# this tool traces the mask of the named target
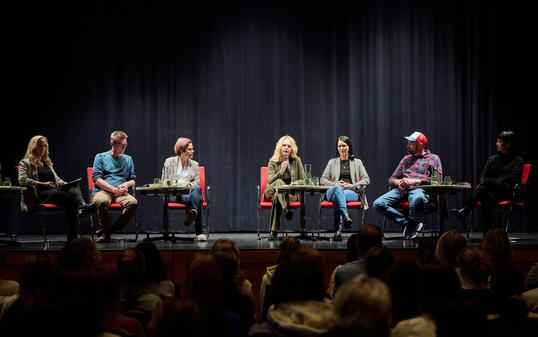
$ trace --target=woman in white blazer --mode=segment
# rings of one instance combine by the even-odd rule
[[[334,209],[335,229],[334,240],[342,240],[341,231],[343,226],[347,228],[352,227],[352,220],[347,210],[346,202],[361,200],[364,209],[368,208],[365,192],[365,187],[371,182],[362,161],[354,156],[351,141],[347,136],[339,136],[336,143],[337,149],[335,158],[329,160],[321,178],[321,185],[333,186],[327,192],[325,196],[327,200],[332,202]]]
[[[187,205],[187,214],[185,220],[185,226],[190,226],[194,221],[197,241],[207,241],[207,229],[203,213],[203,194],[200,186],[199,167],[198,162],[192,160],[194,153],[193,145],[191,140],[187,138],[181,137],[177,141],[173,149],[177,155],[166,159],[162,171],[162,180],[170,180],[173,184],[182,185],[187,185],[193,188],[188,194],[170,197],[170,202],[179,202]]]

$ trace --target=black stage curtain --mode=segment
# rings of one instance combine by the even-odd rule
[[[129,134],[127,154],[133,155],[139,186],[159,177],[165,158],[173,155],[173,145],[179,136],[193,139],[196,160],[207,169],[207,183],[211,185],[211,231],[251,231],[256,229],[256,187],[260,180],[260,166],[266,165],[278,138],[288,133],[296,139],[303,162],[312,164],[314,176],[320,176],[328,160],[335,155],[336,137],[345,134],[351,138],[356,156],[363,160],[372,182],[366,192],[371,205],[377,197],[388,190],[387,180],[406,151],[403,137],[418,129],[428,135],[428,148],[441,156],[444,172],[457,181],[476,183],[486,158],[495,151],[496,133],[509,128],[521,134],[521,148],[530,162],[530,123],[526,122],[530,89],[523,84],[530,62],[526,10],[490,2],[468,1],[376,1],[328,1],[323,4],[299,1],[240,1],[214,6],[189,4],[172,6],[157,2],[150,6],[134,1],[111,5],[99,2],[91,5],[42,5],[17,8],[12,4],[4,60],[5,83],[9,85],[3,103],[2,174],[15,176],[12,168],[23,156],[29,139],[38,133],[47,136],[56,170],[65,180],[84,177],[96,153],[109,150],[108,139],[111,132],[120,128]],[[18,214],[18,202],[2,200],[7,231],[38,232],[35,220]],[[162,218],[158,198],[140,196],[139,219],[143,229],[159,229]],[[317,223],[317,197],[308,198],[307,221]],[[371,208],[366,214],[366,222],[381,224],[382,219]],[[331,228],[332,212],[323,212],[323,225]],[[58,232],[65,229],[62,217],[56,219]],[[263,229],[268,229],[268,213],[263,213]],[[449,199],[453,205],[461,204],[461,196]]]

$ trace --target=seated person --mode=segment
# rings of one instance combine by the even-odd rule
[[[375,211],[386,217],[399,225],[403,228],[403,235],[405,239],[414,239],[423,226],[422,219],[425,207],[429,202],[429,196],[425,193],[424,189],[419,188],[415,189],[410,189],[411,186],[419,185],[429,183],[434,170],[442,178],[442,166],[439,156],[425,149],[427,143],[427,139],[425,135],[419,132],[415,132],[405,139],[407,139],[407,150],[409,154],[403,158],[389,180],[389,184],[395,188],[376,199],[373,205]],[[402,202],[409,201],[409,213],[405,214],[397,210],[395,206]]]
[[[283,211],[287,220],[291,220],[293,216],[292,210],[288,208],[290,200],[297,200],[297,196],[288,194],[276,193],[276,187],[288,184],[306,177],[303,165],[299,156],[297,155],[298,149],[294,139],[287,135],[280,138],[276,145],[273,156],[269,159],[268,168],[268,184],[265,189],[263,197],[267,199],[272,198],[271,223],[271,235],[269,240],[276,240],[280,226],[280,217]]]
[[[350,139],[346,136],[340,136],[337,140],[337,156],[329,161],[323,173],[321,180],[321,185],[328,185],[333,186],[324,194],[327,200],[333,202],[335,225],[334,241],[342,241],[341,231],[343,226],[349,229],[353,224],[346,207],[346,202],[361,200],[364,209],[367,210],[368,206],[365,194],[365,187],[371,183],[362,161],[353,155],[353,148]]]
[[[25,187],[31,186],[36,189],[35,193],[31,188],[24,192],[21,201],[21,210],[24,212],[34,210],[39,203],[49,203],[57,205],[65,209],[68,222],[68,230],[67,239],[70,241],[78,236],[79,232],[79,221],[78,217],[82,215],[86,212],[95,210],[95,205],[89,205],[84,201],[79,184],[71,184],[67,185],[56,173],[49,155],[49,148],[48,139],[40,134],[31,138],[27,148],[26,154],[19,164],[18,180],[20,185]],[[37,200],[34,199],[37,192]]]
[[[128,193],[128,188],[134,186],[136,177],[132,158],[124,153],[127,147],[127,134],[122,131],[114,131],[110,137],[110,142],[111,150],[97,154],[94,158],[92,179],[95,183],[92,196],[92,200],[97,204],[98,211],[101,228],[97,233],[99,237],[95,242],[110,242],[112,233],[122,229],[130,220],[135,215],[137,207],[137,200]],[[114,202],[120,203],[123,208],[122,214],[113,225],[110,224],[109,213],[109,205]]]
[[[515,138],[514,132],[510,131],[504,131],[498,134],[496,145],[498,153],[489,157],[483,169],[480,179],[480,183],[475,189],[471,197],[465,201],[464,207],[460,209],[452,209],[451,212],[456,215],[459,220],[464,223],[468,215],[479,201],[481,204],[482,225],[484,233],[491,228],[491,217],[492,209],[499,201],[506,200],[511,200],[515,185],[521,181],[523,166],[523,158],[517,155],[517,152],[514,146]]]
[[[203,212],[203,194],[200,186],[199,167],[198,162],[192,160],[194,153],[193,143],[190,139],[182,137],[178,139],[173,149],[177,155],[166,159],[162,171],[162,180],[169,180],[176,185],[187,185],[193,188],[188,194],[177,196],[170,196],[170,201],[182,203],[187,205],[187,213],[184,225],[189,227],[194,221],[197,241],[207,241],[207,230]]]

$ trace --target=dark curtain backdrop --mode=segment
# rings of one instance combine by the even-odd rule
[[[335,153],[336,136],[347,135],[352,139],[355,154],[363,161],[372,181],[366,192],[370,203],[387,190],[387,180],[406,151],[403,137],[418,129],[428,136],[431,151],[441,156],[444,172],[455,180],[476,183],[486,158],[495,151],[496,134],[503,129],[513,129],[521,135],[521,148],[528,161],[535,162],[529,148],[532,143],[528,114],[531,89],[523,83],[528,71],[529,30],[524,8],[500,6],[490,1],[333,1],[322,5],[300,1],[239,1],[213,7],[208,4],[171,6],[157,2],[150,6],[137,2],[123,2],[113,8],[103,3],[62,8],[58,5],[18,8],[12,5],[4,59],[5,85],[2,173],[16,179],[12,168],[23,156],[29,139],[38,133],[48,137],[55,169],[66,180],[84,177],[96,153],[108,150],[109,133],[119,128],[129,134],[127,153],[134,157],[138,186],[159,177],[165,158],[173,155],[173,145],[179,136],[193,139],[196,160],[207,169],[206,181],[211,185],[211,231],[251,231],[256,229],[256,187],[260,180],[260,166],[266,165],[278,138],[288,133],[296,139],[303,162],[312,164],[314,176],[320,176],[327,162]],[[18,214],[18,201],[3,198],[3,226],[9,231],[38,232],[36,219]],[[162,218],[158,198],[139,196],[139,220],[143,229],[159,229]],[[317,198],[308,197],[307,222],[317,224]],[[63,217],[52,218],[51,231],[63,231],[66,223]],[[366,214],[366,221],[380,224],[382,219],[371,208]],[[324,212],[321,224],[331,229],[332,213]],[[451,205],[461,205],[462,196],[450,198]],[[263,213],[263,229],[268,227],[268,213]],[[535,213],[531,213],[530,225],[536,225]]]

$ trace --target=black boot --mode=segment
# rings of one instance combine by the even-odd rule
[[[293,211],[291,209],[287,208],[284,209],[285,215],[285,217],[287,221],[291,221],[293,218]]]
[[[345,213],[343,215],[343,222],[344,228],[351,228],[353,223],[353,222],[349,214]]]
[[[80,204],[78,208],[78,215],[81,216],[82,216],[87,213],[91,212],[95,212],[97,207],[96,204],[92,203],[91,204],[87,204],[84,202]]]
[[[469,212],[469,211],[465,206],[464,208],[458,209],[452,209],[451,208],[450,213],[456,216],[460,222],[464,224],[466,223],[466,219]]]

